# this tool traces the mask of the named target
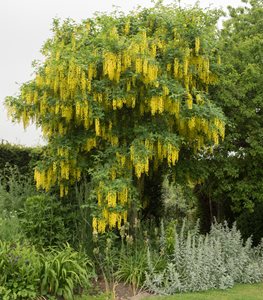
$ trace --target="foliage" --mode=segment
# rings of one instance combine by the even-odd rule
[[[68,231],[70,244],[74,246],[75,249],[85,250],[91,257],[93,252],[92,231],[92,222],[90,202],[89,195],[90,193],[89,186],[86,179],[83,179],[80,183],[76,184],[69,192],[69,196],[67,198],[63,199],[62,204],[65,208],[65,212],[63,215],[64,224]]]
[[[25,236],[23,231],[22,233],[20,221],[16,213],[8,213],[8,215],[6,215],[2,213],[0,217],[0,241],[12,242],[16,242],[20,241],[25,240]]]
[[[139,221],[135,222],[133,230],[129,232],[129,228],[122,228],[121,235],[122,240],[120,252],[118,259],[118,267],[115,273],[116,279],[132,286],[134,296],[142,286],[145,279],[145,273],[147,269],[147,251],[149,244],[148,231],[140,225]]]
[[[252,236],[252,240],[255,245],[259,244],[260,240],[262,239],[263,231],[262,212],[263,214],[263,202],[261,203],[256,203],[252,212],[247,210],[241,213],[237,218],[237,225],[241,232],[243,237],[248,238],[251,234]]]
[[[91,268],[91,263],[85,256],[78,252],[73,251],[73,249],[67,244],[63,250],[53,250],[48,253],[44,253],[42,256],[41,285],[41,295],[46,295],[61,296],[65,299],[73,299],[73,295],[77,288],[88,288],[90,285],[89,281],[91,276],[87,268]]]
[[[115,289],[117,281],[115,274],[116,270],[118,269],[119,245],[117,241],[118,237],[114,232],[108,232],[103,235],[99,236],[96,232],[93,236],[94,247],[93,251],[93,255],[95,262],[95,266],[98,274],[102,276],[104,281],[106,293],[111,295],[115,293]]]
[[[91,254],[92,243],[90,243],[91,237],[91,228],[86,225],[92,221],[88,218],[89,212],[87,209],[87,196],[88,192],[87,185],[84,180],[79,186],[72,190],[70,196],[61,203],[56,196],[57,192],[53,189],[52,193],[46,194],[37,191],[33,182],[33,178],[25,174],[21,174],[18,167],[7,164],[0,172],[0,239],[3,241],[21,241],[27,238],[37,247],[61,245],[68,241],[73,245],[75,249],[86,249]]]
[[[35,247],[27,244],[0,242],[0,293],[1,299],[7,300],[20,299],[34,299],[38,296],[63,296],[65,300],[69,299],[73,299],[73,293],[88,287],[91,275],[90,261],[83,255],[74,251],[67,244],[64,249],[58,250],[52,249],[42,252],[37,251]]]
[[[210,101],[207,91],[209,86],[217,80],[217,58],[214,52],[214,42],[216,35],[216,22],[219,16],[219,11],[203,11],[197,7],[186,9],[171,5],[166,7],[159,2],[152,8],[135,11],[126,16],[120,13],[109,15],[100,14],[79,24],[75,24],[71,19],[61,24],[58,20],[54,20],[53,35],[41,49],[46,61],[36,67],[34,80],[22,85],[20,95],[16,97],[7,97],[6,102],[11,116],[16,120],[22,120],[26,127],[31,119],[41,128],[48,142],[44,157],[35,170],[35,177],[38,188],[44,188],[47,192],[52,186],[59,185],[61,197],[65,196],[73,183],[80,181],[84,175],[88,175],[91,189],[90,198],[93,202],[93,231],[104,232],[106,227],[120,229],[121,225],[127,221],[127,209],[137,207],[136,199],[143,200],[143,184],[146,177],[152,178],[165,166],[174,167],[180,157],[189,159],[198,152],[216,144],[224,137],[224,118],[221,111]]]
[[[118,281],[121,281],[132,286],[134,295],[138,292],[139,288],[143,285],[145,278],[145,273],[147,269],[147,247],[134,247],[128,244],[125,248],[121,251],[118,263],[118,268],[115,274]]]
[[[169,182],[168,176],[164,178],[162,186],[162,199],[164,207],[164,212],[162,218],[168,221],[175,220],[181,225],[184,219],[188,218],[188,223],[192,222],[193,227],[196,220],[196,213],[197,201],[196,197],[193,192],[191,187],[190,187],[185,184],[184,185],[173,182],[173,181]]]
[[[21,174],[17,166],[12,166],[7,163],[4,168],[0,170],[0,214],[2,213],[6,215],[18,212],[22,208],[26,198],[36,194],[37,193],[33,182],[33,177],[30,178],[30,176]]]
[[[60,245],[66,242],[68,238],[68,231],[65,227],[63,216],[66,215],[66,210],[61,202],[54,197],[47,195],[38,195],[27,198],[25,202],[24,207],[20,212],[20,222],[24,233],[31,242],[39,247],[44,247],[51,246]]]
[[[214,223],[209,234],[205,236],[199,234],[197,226],[195,230],[186,233],[183,226],[179,234],[175,233],[174,250],[172,255],[168,257],[166,267],[161,271],[156,272],[149,259],[149,271],[146,275],[145,285],[149,291],[161,294],[174,294],[178,292],[194,291],[198,291],[217,288],[224,289],[232,287],[234,283],[250,283],[261,282],[263,278],[263,258],[262,245],[257,248],[251,248],[251,239],[248,239],[244,244],[240,234],[235,225],[230,229],[226,223],[224,225],[220,224]]]
[[[115,293],[115,288],[119,282],[127,284],[132,287],[134,295],[142,288],[145,280],[145,274],[148,269],[147,261],[148,259],[148,253],[150,250],[156,270],[163,269],[165,264],[165,257],[169,251],[169,245],[164,245],[164,239],[170,240],[170,233],[166,233],[162,230],[159,230],[153,222],[150,222],[141,224],[137,218],[133,225],[127,224],[121,227],[120,234],[119,236],[112,232],[108,232],[103,235],[94,234],[94,258],[96,262],[97,273],[103,275],[107,292]]]
[[[30,247],[19,244],[0,242],[0,294],[5,300],[22,299],[30,299],[35,298],[38,294],[38,290],[40,279],[40,275],[41,265],[39,253],[35,249],[34,247]]]
[[[226,137],[214,153],[213,157],[205,161],[203,168],[207,168],[209,172],[209,177],[202,189],[200,197],[213,203],[210,207],[211,215],[216,215],[222,219],[231,217],[230,208],[232,212],[232,217],[242,219],[249,218],[249,222],[253,222],[253,209],[262,208],[263,196],[263,187],[261,179],[263,175],[262,163],[263,159],[263,115],[263,104],[262,100],[263,90],[262,72],[263,68],[263,33],[262,29],[263,9],[262,0],[246,1],[246,6],[237,8],[229,8],[230,17],[224,24],[219,42],[217,47],[222,59],[222,67],[220,71],[220,82],[210,89],[211,96],[223,110],[228,120],[226,128]],[[249,232],[247,227],[244,232],[248,236],[253,233],[253,225]],[[255,238],[259,242],[263,232]],[[240,228],[244,229],[242,223]],[[262,227],[262,217],[260,226]]]
[[[12,166],[17,166],[18,169],[21,174],[25,175],[31,172],[32,172],[32,168],[35,164],[37,160],[39,160],[41,152],[41,149],[37,148],[33,148],[25,147],[18,145],[13,145],[8,143],[4,143],[3,140],[1,144],[0,142],[0,170],[4,169],[7,163]]]

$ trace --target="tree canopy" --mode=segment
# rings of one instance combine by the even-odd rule
[[[220,82],[210,89],[210,93],[214,100],[223,110],[228,120],[226,128],[226,137],[214,153],[212,160],[204,162],[210,170],[210,175],[203,189],[202,197],[206,194],[222,208],[219,214],[221,218],[226,218],[227,211],[223,211],[225,206],[232,209],[236,219],[240,214],[244,224],[242,232],[246,232],[247,238],[255,228],[260,228],[258,238],[262,237],[262,218],[253,216],[253,210],[262,207],[263,199],[262,169],[263,153],[263,118],[262,114],[263,108],[263,81],[262,77],[263,63],[263,4],[261,0],[249,1],[244,7],[234,8],[229,8],[230,17],[224,24],[218,46],[219,52],[222,58],[222,67],[220,71]],[[248,220],[250,224],[257,222],[255,227],[247,225]],[[241,215],[246,214],[246,222]]]
[[[164,6],[159,3],[154,8],[135,11],[127,15],[116,13],[112,15],[99,14],[78,24],[71,20],[64,21],[54,20],[53,35],[43,46],[44,62],[36,66],[34,79],[22,85],[20,96],[5,99],[12,119],[21,120],[26,127],[31,120],[41,127],[44,135],[48,142],[44,158],[35,169],[35,179],[38,188],[43,188],[48,191],[52,186],[59,185],[61,198],[66,196],[71,185],[87,175],[90,185],[90,199],[94,202],[93,221],[93,231],[104,232],[106,227],[113,228],[126,222],[128,208],[138,197],[138,187],[143,176],[153,177],[163,165],[173,169],[183,153],[187,153],[188,160],[198,153],[212,149],[224,136],[224,117],[221,111],[209,97],[208,88],[217,81],[220,67],[220,60],[214,48],[218,11],[203,11],[197,7],[185,9],[174,6]]]

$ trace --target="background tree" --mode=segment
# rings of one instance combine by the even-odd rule
[[[263,67],[263,4],[261,0],[247,1],[246,7],[229,8],[230,18],[225,22],[221,35],[219,50],[222,58],[222,66],[220,78],[220,83],[216,84],[210,91],[213,98],[223,110],[228,120],[226,128],[226,138],[214,153],[214,157],[205,163],[210,171],[209,177],[201,191],[200,198],[207,210],[205,210],[205,215],[214,215],[221,219],[238,219],[238,223],[246,237],[253,233],[257,242],[262,236],[263,223],[262,218],[263,188],[263,173],[262,163],[263,159],[263,81],[262,75]],[[207,203],[211,204],[209,209]]]
[[[203,11],[197,7],[189,9],[183,9],[173,6],[166,7],[159,3],[154,8],[137,11],[125,16],[121,13],[110,15],[98,15],[79,24],[67,20],[61,24],[58,20],[54,21],[53,31],[54,36],[44,44],[42,52],[45,56],[45,62],[36,67],[35,79],[21,86],[21,94],[17,97],[7,97],[6,102],[13,119],[22,120],[26,127],[31,119],[41,127],[48,142],[44,157],[35,170],[36,187],[48,190],[53,186],[59,185],[61,197],[66,196],[72,184],[87,175],[90,187],[89,197],[93,204],[93,231],[104,232],[106,227],[113,228],[126,222],[128,208],[138,207],[138,202],[145,206],[153,204],[146,197],[145,183],[157,178],[164,166],[173,168],[181,156],[189,160],[198,152],[218,144],[220,139],[224,137],[224,120],[222,112],[209,100],[208,87],[216,82],[217,60],[213,50],[216,31],[217,11]]]

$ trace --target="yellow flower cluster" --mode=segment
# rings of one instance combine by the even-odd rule
[[[134,165],[135,175],[138,177],[136,178],[140,178],[143,173],[148,174],[149,168],[149,161],[146,157],[145,161],[142,162],[140,161],[135,162]]]
[[[111,191],[107,194],[106,199],[107,205],[108,207],[112,207],[114,208],[116,207],[117,199],[117,194],[114,190],[113,192]]]
[[[105,52],[104,55],[103,74],[108,76],[110,80],[114,80],[117,82],[119,82],[121,71],[121,55],[110,52]]]
[[[95,120],[95,130],[96,136],[100,136],[101,134],[100,120],[97,118]]]
[[[201,69],[199,74],[200,78],[204,83],[209,84],[210,82],[210,77],[209,79],[210,73],[210,63],[208,58],[204,58],[202,61],[202,64],[200,69]]]
[[[88,151],[86,152],[91,152],[89,151],[97,146],[97,141],[95,137],[92,138],[88,138],[86,143],[83,148],[83,150]]]
[[[61,109],[61,113],[62,117],[64,117],[67,123],[68,121],[68,123],[72,120],[73,116],[73,110],[71,106],[62,106]]]
[[[129,20],[125,23],[124,28],[124,34],[127,35],[129,34],[130,28],[130,21]]]
[[[195,54],[198,55],[199,54],[200,46],[200,39],[201,38],[197,37],[195,39]]]
[[[212,142],[216,145],[219,143],[219,138],[224,139],[225,131],[225,126],[223,121],[217,118],[210,120],[195,116],[191,116],[193,117],[187,119],[187,120],[183,119],[179,119],[177,123],[180,135],[184,136],[190,141],[195,141],[195,151],[199,150],[203,147],[205,143],[204,144],[205,138]]]
[[[211,133],[212,139],[215,145],[218,145],[219,143],[219,136],[217,132],[213,130]]]
[[[162,95],[158,96],[153,96],[150,100],[150,102],[151,114],[154,115],[157,113],[163,113],[164,109],[164,99]]]
[[[157,78],[158,74],[158,71],[159,69],[157,64],[148,63],[147,66],[148,67],[143,68],[143,73],[145,78],[144,81],[147,84],[153,82],[155,82]]]
[[[199,151],[203,146],[204,148],[204,137],[201,135],[197,135],[196,140],[196,144],[194,150],[195,152]]]
[[[105,201],[103,197],[101,190],[103,187],[103,183],[100,183],[98,192],[97,193],[98,206],[102,209],[102,213],[100,217],[94,217],[92,222],[93,232],[96,233],[96,232],[101,233],[105,232],[107,225],[111,229],[117,226],[118,229],[120,229],[122,224],[127,222],[127,211],[125,208],[121,211],[117,211],[113,210],[117,205],[118,202],[123,208],[127,205],[128,201],[128,189],[126,186],[119,190],[118,192],[114,191],[110,191],[106,194]]]
[[[193,131],[195,127],[196,122],[195,124],[196,119],[195,116],[193,116],[189,119],[188,120],[188,127],[190,131]]]
[[[174,61],[174,77],[177,78],[179,77],[179,70],[180,66],[178,58],[175,58]]]
[[[160,140],[158,140],[157,145],[157,154],[158,160],[162,161],[163,159],[167,159],[168,165],[170,166],[175,165],[179,158],[179,150],[174,146],[170,143],[168,143],[162,144]]]
[[[117,226],[117,227],[120,231],[121,227],[123,221],[124,224],[127,223],[127,211],[121,212],[123,213],[109,212],[105,210],[104,210],[101,218],[99,217],[93,217],[92,223],[93,233],[104,233],[106,230],[107,226],[111,229],[112,229]]]
[[[37,189],[43,188],[44,189],[47,191],[49,191],[52,185],[53,186],[56,182],[57,178],[53,171],[53,168],[49,167],[47,171],[41,171],[36,168],[34,171],[34,178],[36,182],[36,185]]]
[[[117,151],[116,156],[118,163],[121,167],[125,167],[126,161],[126,156],[121,154],[118,152]]]
[[[145,158],[138,157],[135,152],[135,148],[133,144],[130,148],[130,158],[133,165],[135,171],[135,175],[139,178],[142,176],[140,175],[144,173],[148,174],[149,168],[149,158],[147,157],[143,157]]]
[[[218,131],[220,136],[221,136],[222,139],[224,139],[225,135],[225,125],[223,121],[217,118],[214,119],[214,124]]]
[[[97,74],[96,65],[93,63],[92,63],[88,65],[88,72],[87,76],[88,74],[87,78],[88,76],[88,81],[90,81],[97,76]],[[85,73],[83,72],[81,73],[85,75]],[[85,77],[84,75],[83,81],[84,81]],[[84,88],[83,89],[84,91]]]
[[[29,124],[30,120],[28,115],[26,111],[24,110],[22,114],[22,120],[24,128],[25,129]]]
[[[143,173],[148,174],[149,170],[149,166],[150,160],[154,159],[155,167],[158,167],[158,162],[162,162],[166,158],[169,166],[175,165],[179,158],[179,152],[178,148],[170,143],[163,142],[159,139],[155,142],[149,139],[145,139],[144,143],[143,143],[146,149],[147,156],[141,157],[136,156],[136,149],[133,144],[130,148],[130,156],[131,162],[134,168],[135,174],[137,178],[140,178]]]
[[[128,189],[129,188],[125,187],[120,191],[118,193],[118,199],[121,205],[123,206],[127,204],[128,200]]]
[[[166,99],[164,105],[165,111],[171,114],[177,116],[175,117],[179,118],[180,106],[180,101],[178,100],[175,101],[169,98],[169,97],[167,98]]]
[[[126,105],[126,99],[119,98],[117,99],[113,99],[112,104],[113,110],[120,109],[122,108],[125,103]]]
[[[191,94],[189,93],[188,92],[186,100],[186,104],[188,108],[188,109],[192,109],[193,103],[193,98]]]
[[[198,95],[197,93],[196,98],[196,102],[199,106],[200,105],[204,103],[204,101],[199,93]]]
[[[188,75],[189,63],[189,58],[187,55],[184,59],[183,66],[183,72],[184,76],[187,76]]]

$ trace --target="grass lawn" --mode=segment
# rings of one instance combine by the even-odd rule
[[[147,297],[140,300],[263,300],[263,283],[259,284],[249,284],[235,285],[234,288],[226,290],[214,290],[203,292],[177,294],[173,296],[153,296]],[[100,295],[98,296],[88,296],[76,297],[76,300],[100,300],[111,299],[105,295]]]
[[[192,293],[179,294],[172,296],[160,296],[150,297],[147,299],[156,300],[193,300],[263,300],[263,283],[261,284],[249,284],[235,285],[232,289],[224,290],[213,290],[204,292]]]

